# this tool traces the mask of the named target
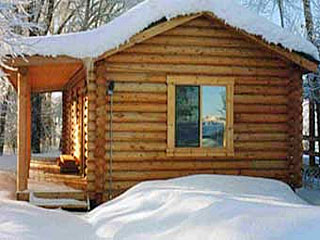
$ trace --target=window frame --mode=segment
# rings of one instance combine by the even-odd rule
[[[234,100],[234,87],[235,77],[198,76],[174,75],[169,75],[167,78],[167,155],[170,156],[234,156],[234,139],[233,135],[234,114],[233,110]],[[175,124],[176,92],[176,85],[199,86],[200,88],[200,143],[202,136],[202,86],[219,86],[226,87],[226,120],[224,144],[222,148],[201,147],[201,142],[200,147],[175,147]]]

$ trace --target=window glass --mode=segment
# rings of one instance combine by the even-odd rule
[[[200,117],[199,108],[200,100],[199,102],[200,92],[200,86],[176,86],[176,96],[175,133],[175,143],[176,147],[200,147]]]
[[[202,147],[224,147],[224,136],[226,121],[226,87],[214,86],[203,86],[202,89],[202,140],[201,138],[202,143]]]

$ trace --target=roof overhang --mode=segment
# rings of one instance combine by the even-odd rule
[[[10,81],[15,88],[17,87],[17,81],[18,73],[19,69],[24,68],[28,68],[28,72],[31,89],[33,93],[47,92],[60,91],[64,89],[64,87],[69,81],[83,66],[82,60],[69,57],[65,56],[51,57],[35,56],[29,57],[19,57],[11,60],[9,64],[14,70],[6,70],[6,72]]]

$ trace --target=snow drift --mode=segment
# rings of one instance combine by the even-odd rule
[[[303,239],[314,240],[319,238],[320,230],[318,226],[320,219],[320,208],[309,205],[302,200],[285,184],[278,181],[257,178],[211,175],[196,175],[169,180],[145,182],[137,185],[121,196],[110,202],[102,205],[86,215],[80,216],[61,211],[46,210],[33,207],[26,203],[7,201],[0,202],[0,239],[78,239],[135,240],[147,239],[158,240],[179,240],[216,240],[269,240],[278,239],[299,240]]]
[[[88,214],[87,218],[94,228],[97,235],[103,239],[132,240],[144,239],[163,240],[171,239],[196,240],[211,240],[215,239],[224,240],[242,240],[297,239],[318,239],[320,231],[316,224],[320,218],[320,208],[308,205],[294,194],[288,186],[278,181],[255,178],[209,175],[200,175],[164,181],[153,181],[140,184],[117,199],[100,207]]]
[[[142,31],[153,23],[165,18],[169,20],[175,17],[206,11],[211,12],[216,16],[235,28],[243,30],[254,35],[260,36],[267,42],[280,45],[286,49],[304,53],[319,61],[319,53],[316,47],[310,42],[298,35],[295,35],[289,31],[250,11],[232,0],[146,0],[136,6],[107,24],[97,29],[89,31],[55,36],[38,37],[28,38],[25,45],[31,48],[25,54],[34,55],[52,56],[63,55],[79,58],[97,57],[109,50],[116,48],[125,43],[134,35]]]

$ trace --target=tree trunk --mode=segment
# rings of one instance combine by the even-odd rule
[[[45,17],[46,26],[45,33],[44,31],[43,35],[47,35],[50,29],[50,27],[52,23],[53,16],[54,10],[54,0],[49,0],[48,3],[48,8],[46,18]]]
[[[5,137],[5,133],[6,117],[8,108],[8,104],[7,100],[8,98],[8,94],[6,94],[6,96],[3,102],[0,106],[0,156],[2,156],[4,151]]]
[[[32,94],[32,141],[31,139],[32,145],[32,153],[40,153],[41,151],[41,129],[42,131],[41,124],[41,120],[42,102],[42,98],[40,94]]]
[[[309,138],[310,136],[309,145],[309,154],[310,152],[309,159],[309,165],[311,166],[315,166],[315,140],[314,142],[315,136],[315,104],[313,100],[311,99],[309,99]]]
[[[277,0],[277,4],[278,4],[280,19],[282,29],[283,28],[285,27],[284,18],[284,11],[283,0]]]
[[[314,43],[314,25],[312,13],[311,8],[310,0],[303,0],[303,4],[305,20],[306,27],[307,31],[308,39],[312,42]]]

